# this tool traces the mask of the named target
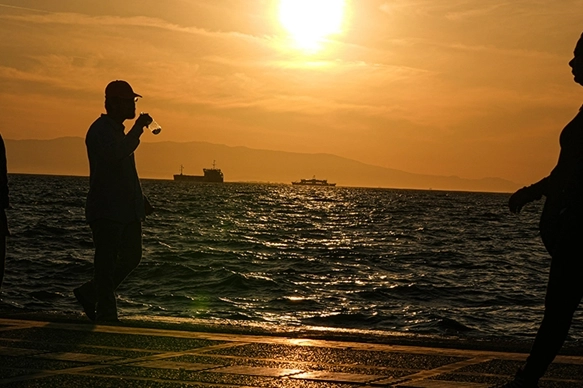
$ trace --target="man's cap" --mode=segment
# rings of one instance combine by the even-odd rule
[[[128,82],[121,80],[117,80],[110,82],[107,86],[105,90],[105,97],[112,97],[121,98],[132,99],[136,97],[142,97],[142,96],[134,92],[132,88]]]

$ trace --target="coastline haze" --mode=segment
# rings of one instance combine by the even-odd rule
[[[199,142],[178,143],[174,142],[160,142],[156,143],[142,143],[136,152],[136,161],[141,178],[168,179],[180,172],[180,166],[184,165],[184,175],[202,175],[202,168],[211,168],[214,160],[217,164],[217,168],[221,168],[227,182],[255,182],[288,183],[303,178],[313,178],[326,179],[341,186],[423,189],[470,191],[511,192],[520,186],[516,183],[498,178],[468,179],[452,176],[438,176],[415,174],[403,171],[375,166],[329,154],[317,154],[286,152],[237,147]],[[5,140],[9,165],[9,173],[88,176],[88,162],[83,138],[71,137],[48,140]]]

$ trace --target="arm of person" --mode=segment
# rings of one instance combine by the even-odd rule
[[[140,137],[144,131],[144,127],[148,125],[151,119],[146,113],[139,116],[130,130],[121,138],[115,138],[113,131],[95,131],[92,136],[87,138],[88,146],[94,149],[106,163],[115,164],[131,155],[137,148],[140,143]]]
[[[517,215],[521,210],[523,206],[533,201],[541,199],[544,194],[546,196],[549,177],[545,177],[540,181],[529,186],[524,187],[518,190],[510,197],[508,205],[511,212]]]

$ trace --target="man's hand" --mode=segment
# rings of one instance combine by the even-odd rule
[[[154,209],[153,207],[146,196],[144,194],[143,198],[144,202],[144,207],[145,215],[147,216],[151,215],[154,211]]]
[[[522,207],[528,203],[532,202],[537,196],[532,192],[534,188],[528,187],[523,187],[515,192],[510,198],[508,205],[511,213],[517,214],[521,211]]]
[[[145,127],[149,125],[153,120],[148,113],[141,113],[137,119],[136,118],[135,126],[137,126],[143,129]]]

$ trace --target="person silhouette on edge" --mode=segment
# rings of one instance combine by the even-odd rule
[[[7,219],[5,210],[9,207],[9,195],[7,171],[7,165],[5,144],[1,135],[0,136],[0,290],[2,285],[5,270],[6,250],[6,237],[11,235],[10,234],[8,227]]]
[[[561,348],[568,334],[573,315],[583,296],[583,246],[580,242],[583,238],[583,106],[577,115],[562,131],[560,137],[561,148],[558,161],[549,176],[530,186],[520,189],[510,197],[509,208],[512,213],[519,213],[522,207],[528,203],[540,199],[544,194],[546,198],[540,221],[540,231],[542,240],[552,259],[545,300],[544,316],[525,365],[517,373],[514,380],[502,386],[508,388],[537,387],[539,381]],[[574,51],[574,58],[569,62],[575,82],[583,86],[583,34],[578,42]]]
[[[138,266],[142,256],[142,222],[151,208],[147,200],[143,195],[135,164],[134,153],[138,146],[145,126],[149,125],[152,120],[148,114],[141,114],[131,129],[126,133],[123,121],[136,118],[136,103],[139,96],[126,81],[116,80],[108,84],[105,90],[105,108],[107,113],[101,115],[90,127],[85,138],[90,170],[90,185],[85,208],[86,219],[91,228],[95,250],[93,279],[74,290],[74,294],[89,319],[98,322],[117,322],[118,318],[115,291],[124,279]]]

